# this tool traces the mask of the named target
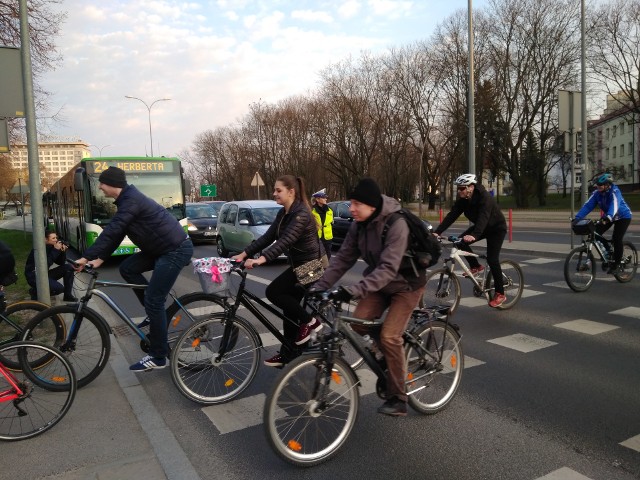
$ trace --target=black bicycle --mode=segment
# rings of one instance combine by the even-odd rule
[[[293,322],[279,310],[264,301],[246,288],[247,272],[244,267],[244,262],[239,262],[230,272],[239,276],[240,280],[235,299],[228,297],[220,298],[224,303],[224,311],[211,314],[187,328],[175,344],[171,358],[171,373],[173,381],[180,392],[192,401],[207,405],[223,403],[231,400],[241,394],[251,383],[257,372],[263,343],[258,331],[248,320],[238,314],[239,307],[244,307],[280,342],[292,349],[296,348],[265,315],[270,314],[284,322]],[[358,368],[364,361],[348,344],[344,343],[339,348],[340,356],[354,368]],[[329,325],[331,319],[326,317],[325,312],[315,307],[313,303],[304,298],[304,303],[312,315]],[[352,304],[345,304],[342,308],[353,308]]]
[[[313,466],[332,457],[347,439],[356,421],[359,399],[360,382],[355,371],[339,354],[345,343],[358,352],[377,377],[376,391],[381,398],[386,399],[386,365],[383,357],[379,360],[365,345],[361,336],[352,330],[348,324],[366,325],[374,337],[382,323],[341,316],[341,304],[331,298],[333,292],[325,292],[319,301],[318,309],[333,313],[334,319],[331,330],[319,338],[319,344],[288,365],[274,384],[264,405],[264,427],[269,442],[277,454],[286,461],[299,466]],[[406,389],[409,405],[419,413],[434,414],[446,407],[454,397],[462,379],[464,360],[458,325],[449,322],[450,306],[438,306],[415,310],[404,336],[407,368]]]
[[[589,219],[584,219],[572,223],[573,232],[582,236],[582,244],[571,250],[565,261],[564,268],[564,277],[569,287],[576,292],[583,292],[589,289],[595,281],[596,271],[596,261],[593,251],[599,255],[603,271],[607,271],[613,260],[614,253],[612,242],[596,231],[597,222]],[[632,280],[637,270],[638,260],[636,248],[631,242],[624,240],[623,245],[623,252],[621,260],[621,269],[613,274],[614,278],[621,283],[626,283]]]

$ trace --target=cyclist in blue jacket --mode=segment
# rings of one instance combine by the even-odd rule
[[[575,216],[575,220],[580,220],[584,218],[597,206],[602,210],[601,221],[596,227],[596,231],[601,234],[609,229],[613,225],[612,243],[614,248],[614,262],[609,264],[608,275],[622,271],[621,262],[623,251],[623,241],[624,235],[631,221],[632,213],[624,199],[619,189],[613,182],[613,176],[609,173],[603,173],[597,177],[595,181],[596,189]]]

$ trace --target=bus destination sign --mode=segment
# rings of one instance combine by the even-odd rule
[[[106,170],[110,166],[117,167],[128,173],[173,173],[176,162],[168,161],[151,161],[124,160],[120,161],[96,161],[86,162],[87,174],[99,174]]]

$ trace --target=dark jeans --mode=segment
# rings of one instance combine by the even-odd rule
[[[630,225],[631,219],[620,219],[607,225],[599,224],[597,225],[596,230],[599,234],[602,234],[608,230],[613,225],[614,228],[611,240],[614,248],[614,263],[620,263],[623,252],[623,242],[624,236],[629,225]]]
[[[332,240],[327,240],[323,239],[320,241],[322,241],[326,255],[327,255],[327,259],[330,259],[331,256]]]
[[[504,294],[504,288],[499,256],[504,239],[506,235],[506,230],[490,230],[475,240],[478,241],[486,237],[487,250],[486,248],[487,264],[489,265],[494,281],[496,293]],[[465,257],[471,268],[477,268],[479,264],[478,260],[474,257]],[[462,242],[460,249],[465,251],[472,252],[470,245]],[[471,227],[459,236],[461,238],[473,231],[473,227]]]
[[[142,252],[133,255],[122,262],[119,269],[121,275],[127,282],[135,284],[148,284],[146,290],[134,289],[135,293],[144,307],[150,323],[150,331],[149,335],[150,347],[149,354],[154,357],[163,358],[169,354],[167,339],[167,321],[165,308],[166,298],[184,266],[188,265],[193,254],[193,245],[190,239],[185,239],[177,249],[159,256],[148,255]],[[141,273],[153,270],[149,282]]]
[[[72,265],[64,264],[51,269],[48,272],[49,289],[51,295],[57,295],[64,293],[65,298],[73,296],[74,271]],[[27,282],[32,288],[31,297],[33,300],[37,299],[37,291],[36,278],[27,277]],[[63,280],[63,284],[57,281],[62,278]]]
[[[282,310],[284,314],[290,321],[285,321],[283,327],[284,337],[291,342],[292,347],[283,344],[279,353],[288,361],[289,361],[299,354],[299,349],[293,346],[299,330],[300,324],[310,322],[314,317],[302,307],[301,302],[305,292],[305,288],[297,284],[297,279],[292,268],[288,268],[269,284],[266,289],[266,295],[267,299]]]

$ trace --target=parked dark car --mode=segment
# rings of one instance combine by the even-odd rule
[[[186,203],[187,227],[187,231],[190,237],[194,242],[199,241],[203,241],[216,242],[216,229],[218,216],[214,207],[207,203],[203,202]]]
[[[199,203],[204,203],[208,204],[212,206],[215,212],[217,217],[219,217],[219,214],[220,210],[225,203],[228,203],[225,201],[204,201]]]
[[[332,246],[335,248],[339,248],[342,244],[350,227],[354,220],[349,211],[350,203],[349,201],[334,201],[327,204],[333,211],[334,218],[333,229],[333,235]],[[430,222],[424,219],[423,221],[430,232],[433,228]]]

